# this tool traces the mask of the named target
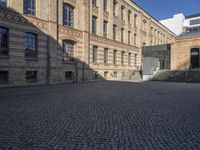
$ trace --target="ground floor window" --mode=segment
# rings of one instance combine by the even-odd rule
[[[117,78],[117,72],[115,70],[114,74],[114,78]]]
[[[108,78],[108,72],[106,72],[108,71],[104,72],[104,77],[107,78]]]
[[[26,71],[26,81],[29,82],[36,82],[37,80],[37,71]]]
[[[98,78],[98,72],[96,70],[94,73],[94,80],[97,80]]]
[[[4,84],[8,83],[9,79],[9,75],[8,71],[0,71],[0,84]]]
[[[122,77],[125,77],[125,72],[122,72]]]

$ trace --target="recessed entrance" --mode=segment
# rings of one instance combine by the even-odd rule
[[[200,48],[192,48],[191,51],[191,67],[192,69],[196,69],[200,68]]]

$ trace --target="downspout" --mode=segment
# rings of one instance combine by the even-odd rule
[[[88,15],[89,15],[88,20],[88,66],[90,66],[90,35],[91,21],[90,23],[91,19],[90,17],[91,15],[91,8],[90,8],[91,6],[90,2],[92,1],[88,0],[89,2],[89,6],[88,4],[89,8]]]
[[[57,30],[57,49],[59,46],[59,0],[56,1],[56,5],[57,9],[56,7],[57,11],[56,14],[57,12],[56,16]]]
[[[47,59],[46,74],[46,85],[49,85],[50,83],[50,35],[49,37],[50,33],[50,0],[48,4],[48,9],[47,14],[48,12],[47,16],[48,14],[48,28],[47,43]]]

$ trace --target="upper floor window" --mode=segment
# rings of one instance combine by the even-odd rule
[[[190,25],[195,25],[200,24],[200,19],[193,19],[195,20],[190,20]]]
[[[121,64],[124,65],[124,62],[125,52],[121,52]]]
[[[103,7],[104,11],[107,11],[107,0],[103,0]]]
[[[117,16],[116,11],[117,13],[117,2],[114,0],[113,3],[113,15],[116,16]]]
[[[73,27],[74,21],[74,14],[73,7],[72,6],[68,4],[64,4],[63,7],[63,25],[66,25],[70,27]]]
[[[37,57],[37,35],[33,33],[26,32],[25,35],[25,56],[28,57]]]
[[[92,4],[96,6],[96,0],[92,0]]]
[[[131,65],[131,53],[129,53],[128,56],[128,65]]]
[[[104,63],[107,64],[108,64],[108,49],[106,47],[104,50]]]
[[[128,31],[128,43],[130,46],[131,42],[131,31]]]
[[[9,43],[8,29],[1,27],[0,28],[0,55],[8,55]]]
[[[124,34],[124,30],[125,29],[121,28],[121,41],[123,44]]]
[[[95,34],[96,34],[97,30],[97,17],[96,16],[92,16],[92,33]]]
[[[131,13],[132,13],[129,9],[128,14],[128,22],[130,25],[131,21]]]
[[[117,64],[117,50],[114,50],[113,53],[113,64]]]
[[[63,41],[63,60],[66,62],[74,62],[74,44],[71,43],[67,41]]]
[[[24,14],[27,14],[35,16],[35,0],[24,0]]]
[[[135,14],[134,17],[134,26],[137,27],[137,14]]]
[[[0,0],[0,8],[7,7],[7,0]]]
[[[113,40],[116,40],[116,38],[117,26],[115,25],[113,25]]]
[[[123,6],[121,6],[121,20],[124,21],[124,11],[125,7]]]
[[[107,21],[104,21],[103,26],[103,33],[104,37],[107,37],[107,23],[108,25]]]
[[[93,57],[92,61],[93,59],[93,63],[97,63],[97,51],[98,47],[97,46],[93,46]]]

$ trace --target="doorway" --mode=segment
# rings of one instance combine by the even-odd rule
[[[200,48],[192,48],[191,51],[191,67],[192,69],[196,69],[200,68]]]

